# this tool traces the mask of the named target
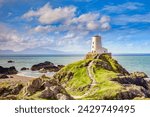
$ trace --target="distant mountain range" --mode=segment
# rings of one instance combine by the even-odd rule
[[[34,48],[30,49],[26,49],[21,51],[14,52],[16,51],[8,50],[0,50],[0,54],[68,54],[66,52],[54,50],[42,48]]]

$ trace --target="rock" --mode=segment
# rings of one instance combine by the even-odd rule
[[[100,54],[96,53],[88,53],[85,58],[86,59],[101,60],[102,62],[101,63],[107,62],[105,63],[108,63],[104,65],[105,64],[103,64],[105,68],[108,70],[113,71],[117,73],[120,73],[124,75],[129,75],[129,72],[119,64],[116,60],[112,58],[111,53]]]
[[[22,70],[21,71],[29,70],[29,68],[24,67],[20,69]]]
[[[113,78],[112,81],[115,81],[121,84],[121,87],[122,85],[125,89],[122,91],[117,95],[117,99],[133,99],[139,97],[150,98],[150,85],[149,81],[148,81],[143,78],[146,75],[143,73],[135,73],[134,75],[132,74],[128,76],[118,76],[118,78]],[[140,77],[141,76],[143,77]]]
[[[148,76],[143,72],[133,72],[135,73],[131,73],[130,76],[134,78],[148,78]]]
[[[46,62],[37,64],[32,66],[31,69],[33,71],[35,71],[40,70],[38,71],[42,73],[51,72],[57,72],[58,71],[63,67],[65,66],[61,65],[56,66],[52,63],[47,61]]]
[[[28,96],[33,94],[38,91],[43,90],[41,88],[43,84],[42,79],[38,78],[36,79],[35,79],[29,82],[25,88],[25,95],[27,95]]]
[[[117,95],[117,99],[120,99],[118,100],[123,99],[133,99],[139,97],[143,97],[147,98],[150,97],[150,91],[145,89],[146,88],[140,87],[142,86],[131,85],[127,85],[126,88],[126,90],[121,92]]]
[[[59,100],[67,100],[72,99],[70,97],[61,93],[60,93],[56,95],[56,98]]]
[[[57,66],[59,70],[63,68],[64,67],[66,66],[63,65],[57,65]]]
[[[45,81],[43,85],[44,85],[45,89],[47,87],[52,87],[53,85],[53,83],[49,81]]]
[[[0,87],[0,96],[4,95],[3,94],[6,90],[6,88],[4,87]]]
[[[144,87],[146,89],[148,89],[149,88],[149,84],[148,83],[145,79],[141,78],[132,78],[128,76],[128,78],[126,75],[125,77],[117,78],[112,79],[112,81],[116,81],[121,84],[131,84]]]
[[[11,85],[11,84],[8,86],[4,86],[0,87],[0,95],[1,97],[5,97],[13,95],[18,95],[22,89],[23,87],[23,85],[21,84]]]
[[[99,60],[95,60],[93,61],[93,65],[94,65],[99,68],[99,67],[102,68],[106,69],[111,71],[112,69],[112,68],[107,62]]]
[[[57,66],[51,66],[53,67],[48,67],[44,68],[46,69],[50,72],[56,72],[60,70]]]
[[[38,71],[41,73],[47,73],[47,70],[44,68],[43,68]]]
[[[107,55],[111,57],[111,53],[107,53],[103,54],[93,53],[90,52],[86,54],[85,59],[100,59],[102,57],[100,56]]]
[[[53,91],[49,90],[51,89],[47,87],[44,91],[42,91],[41,95],[38,97],[42,98],[51,99],[56,99],[55,95],[54,95]]]
[[[14,63],[16,61],[8,60],[10,61],[6,61],[9,63]]]
[[[53,92],[55,95],[61,92],[62,87],[60,86],[53,86],[49,88],[51,89],[49,90],[53,91]]]
[[[40,63],[32,66],[31,69],[33,71],[39,70],[43,68],[52,67],[54,66],[54,64],[50,62],[46,61],[44,63]]]
[[[24,87],[23,86],[22,84],[17,84],[12,90],[11,94],[15,95],[19,94],[20,90]]]
[[[14,66],[13,66],[9,68],[3,68],[1,65],[0,68],[0,74],[10,75],[13,74],[17,74],[18,72]]]
[[[0,79],[5,79],[10,78],[8,76],[4,74],[0,74]]]

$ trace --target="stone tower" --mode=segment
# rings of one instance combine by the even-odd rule
[[[92,53],[98,53],[99,54],[108,53],[108,50],[107,49],[102,47],[101,37],[99,36],[95,36],[93,37],[92,38],[92,45],[91,49]]]

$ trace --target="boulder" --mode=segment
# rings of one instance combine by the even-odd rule
[[[10,78],[8,76],[4,74],[0,74],[0,79],[5,79]]]
[[[43,63],[41,63],[33,65],[31,68],[32,71],[36,71],[42,69],[42,68],[53,67],[55,65],[53,63],[46,61]]]
[[[48,86],[43,92],[42,90],[40,97],[39,95],[40,98],[51,99],[56,99],[55,94],[54,95],[53,90],[52,92]]]
[[[13,66],[9,68],[5,68],[1,66],[0,67],[0,74],[10,75],[13,74],[17,74],[18,72],[14,66]]]
[[[29,70],[29,68],[24,67],[20,69],[22,71]]]
[[[65,66],[61,65],[56,66],[52,63],[47,61],[46,62],[37,64],[32,66],[31,69],[33,71],[40,71],[41,73],[52,72],[57,72],[58,71],[63,67]]]
[[[16,61],[8,60],[10,61],[6,61],[9,63],[14,63]]]
[[[43,84],[43,83],[42,79],[38,78],[36,79],[35,79],[29,82],[25,88],[25,95],[29,96],[33,94],[38,91],[40,91]]]

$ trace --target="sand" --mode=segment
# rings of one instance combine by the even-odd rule
[[[19,82],[26,83],[31,80],[35,78],[33,77],[29,77],[16,75],[7,75],[10,77],[5,79],[0,79],[0,82]],[[12,78],[11,79],[11,77],[12,77]]]

